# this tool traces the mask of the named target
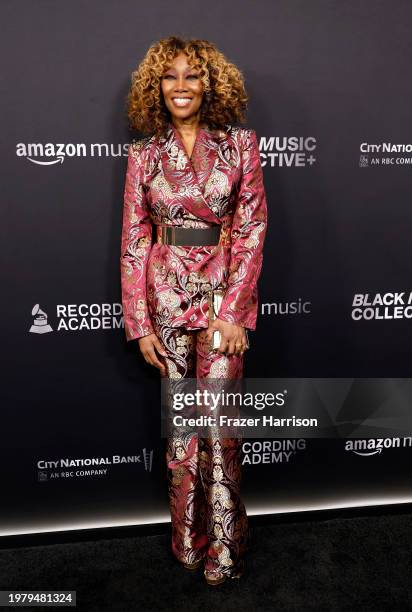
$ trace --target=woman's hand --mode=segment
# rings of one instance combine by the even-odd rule
[[[146,362],[160,370],[163,375],[166,371],[166,366],[158,358],[156,352],[164,357],[168,356],[156,334],[153,333],[138,339],[139,347],[142,354]]]
[[[247,348],[247,340],[245,330],[242,326],[224,321],[217,318],[209,325],[207,333],[208,341],[212,342],[212,335],[213,331],[218,330],[221,335],[221,342],[218,350],[220,353],[224,353],[229,356],[234,354],[241,355]]]

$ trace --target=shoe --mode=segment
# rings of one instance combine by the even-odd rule
[[[204,574],[207,584],[214,586],[221,584],[226,581],[226,575],[222,575],[214,578],[210,575],[208,575],[205,570]]]
[[[183,567],[189,570],[195,570],[199,568],[202,562],[202,559],[199,560],[193,563],[183,563]]]
[[[221,584],[225,581],[228,577],[232,579],[239,579],[243,575],[244,569],[244,563],[242,563],[236,573],[229,576],[222,574],[217,577],[213,577],[213,574],[208,574],[205,569],[204,573],[205,579],[208,584],[213,586]]]

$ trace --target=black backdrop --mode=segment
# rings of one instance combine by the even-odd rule
[[[412,8],[409,2],[300,0],[191,2],[89,0],[72,2],[3,0],[0,7],[4,33],[1,40],[2,106],[2,196],[3,300],[0,534],[8,534],[83,527],[151,523],[169,520],[165,479],[164,441],[160,437],[158,374],[138,358],[136,343],[125,344],[120,307],[119,252],[128,134],[124,107],[131,73],[152,41],[170,34],[209,38],[243,71],[250,96],[248,125],[256,130],[260,144],[269,211],[269,223],[260,288],[261,310],[246,364],[247,377],[408,377],[410,373],[410,314],[406,310],[396,319],[390,306],[383,317],[353,319],[352,305],[355,294],[410,293],[411,229],[411,49],[410,28]],[[243,487],[248,514],[412,501],[410,437],[401,438],[400,448],[388,438],[383,452],[360,454],[345,450],[345,440],[290,439],[291,451],[282,448],[286,440],[270,441],[274,452],[263,456],[260,439],[252,456],[246,442]],[[97,466],[81,465],[92,457],[110,461]],[[383,151],[384,142],[397,145],[398,151]],[[305,303],[305,312],[294,312],[293,303]],[[113,456],[129,457],[126,463],[115,463]],[[80,465],[65,467],[65,461],[74,460]],[[373,437],[382,437],[378,427]]]

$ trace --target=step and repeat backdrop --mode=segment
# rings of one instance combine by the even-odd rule
[[[269,222],[260,287],[260,308],[256,332],[251,332],[245,377],[319,381],[318,399],[333,416],[328,436],[314,438],[309,435],[244,439],[242,487],[249,515],[412,501],[410,403],[407,398],[411,380],[412,254],[412,142],[410,2],[262,1],[252,3],[216,0],[177,3],[103,0],[76,3],[6,0],[0,6],[2,24],[2,219],[2,384],[0,456],[1,485],[0,531],[2,535],[87,527],[165,522],[169,520],[164,439],[160,430],[160,384],[157,371],[143,362],[136,342],[126,343],[122,317],[119,256],[128,143],[136,136],[127,130],[126,100],[131,74],[152,42],[171,34],[210,39],[243,71],[250,99],[247,126],[257,130],[268,205]],[[327,381],[344,381],[343,392],[329,394]]]

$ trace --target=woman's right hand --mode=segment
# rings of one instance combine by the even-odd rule
[[[162,345],[156,334],[153,333],[138,339],[139,347],[142,354],[146,362],[160,370],[163,375],[166,371],[166,366],[158,358],[156,352],[166,358],[167,354]]]

